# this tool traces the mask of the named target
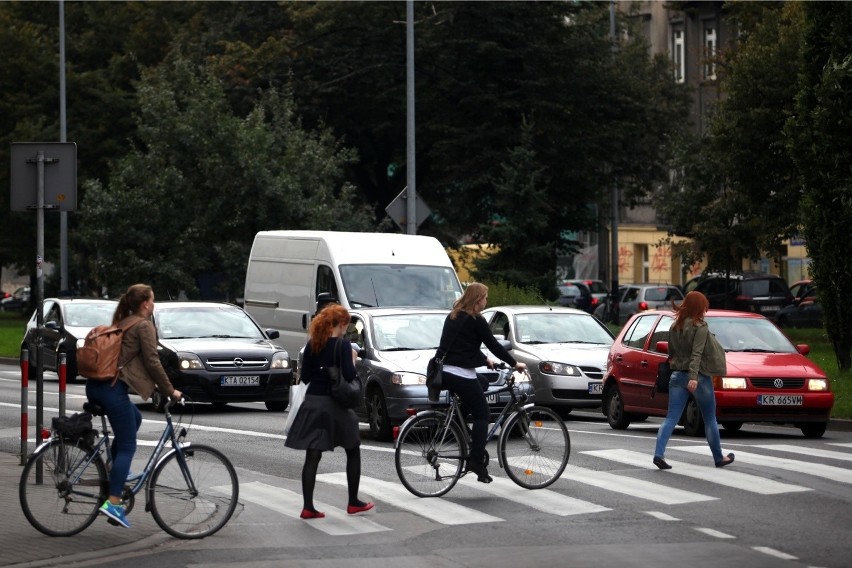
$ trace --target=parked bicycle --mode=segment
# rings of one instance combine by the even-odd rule
[[[178,538],[192,539],[201,538],[214,534],[229,521],[238,503],[239,489],[236,471],[230,461],[216,448],[184,442],[188,428],[182,425],[176,430],[168,403],[165,407],[165,427],[143,471],[129,479],[122,496],[128,513],[133,508],[136,494],[144,489],[146,500],[145,508],[164,531]],[[112,462],[109,432],[104,410],[98,405],[88,402],[82,408],[94,416],[101,416],[103,436],[94,444],[97,432],[73,440],[54,431],[49,439],[38,447],[30,457],[23,471],[19,487],[20,502],[24,514],[33,527],[49,536],[69,536],[79,533],[95,521],[100,507],[108,495],[109,484],[107,472]]]
[[[487,391],[486,395],[509,392],[510,398],[495,420],[488,433],[487,441],[492,440],[500,429],[497,445],[498,463],[515,483],[527,489],[539,489],[549,486],[561,476],[568,462],[570,451],[570,438],[565,424],[557,414],[548,408],[527,404],[527,396],[518,394],[512,369],[504,365],[499,370],[506,382],[505,386]],[[435,497],[444,495],[465,475],[471,441],[471,435],[457,396],[452,394],[448,405],[433,405],[432,409],[419,412],[411,417],[401,426],[395,446],[395,465],[400,480],[409,491],[418,497]]]

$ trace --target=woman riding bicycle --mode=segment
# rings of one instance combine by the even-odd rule
[[[174,388],[161,364],[157,351],[157,339],[155,327],[150,319],[154,309],[154,293],[149,285],[137,284],[129,287],[119,300],[113,319],[113,324],[127,331],[123,334],[119,361],[120,369],[118,379],[111,381],[86,380],[86,395],[89,400],[103,407],[108,417],[114,433],[111,451],[113,460],[109,476],[109,496],[100,509],[101,513],[126,528],[130,528],[121,499],[125,484],[136,449],[136,434],[142,422],[141,413],[128,397],[131,389],[144,400],[148,400],[156,388],[165,396],[180,400],[182,393]]]
[[[485,461],[485,449],[490,411],[474,368],[485,365],[492,369],[497,362],[486,357],[480,348],[483,343],[494,354],[520,372],[526,370],[526,364],[516,361],[496,339],[481,314],[487,303],[488,287],[479,283],[472,283],[465,290],[463,294],[455,303],[444,324],[437,356],[443,355],[442,387],[459,396],[465,408],[473,417],[470,458],[466,468],[476,473],[478,481],[485,483],[491,482]]]

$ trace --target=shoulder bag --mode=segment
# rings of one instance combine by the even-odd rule
[[[341,349],[336,344],[334,354],[334,365],[326,368],[326,372],[331,382],[331,397],[346,409],[359,407],[362,398],[361,387],[361,380],[356,376],[352,381],[348,381],[343,375],[342,368],[342,360],[338,366],[338,353]],[[339,338],[337,343],[342,343]]]
[[[440,346],[435,355],[427,362],[426,381],[429,402],[439,402],[440,392],[443,388],[442,383],[442,370],[445,353],[439,356]],[[453,336],[453,340],[449,341],[450,345],[455,339],[460,331],[461,327],[459,327]]]
[[[657,392],[664,393],[664,394],[669,392],[669,382],[671,377],[672,371],[670,363],[670,359],[666,359],[665,361],[659,364],[655,384],[651,392],[651,398],[653,398]]]

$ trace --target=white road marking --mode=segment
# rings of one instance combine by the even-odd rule
[[[696,531],[703,533],[716,538],[727,539],[735,539],[736,537],[710,528],[694,527]]]
[[[669,505],[715,500],[718,498],[669,487],[663,484],[634,479],[626,476],[612,474],[605,472],[576,467],[569,464],[563,473],[562,478],[598,487],[603,489]]]
[[[817,457],[831,459],[846,461],[852,461],[852,453],[827,450],[823,450],[818,448],[813,448],[803,447],[792,445],[779,444],[775,445],[755,445],[750,447],[800,454]]]

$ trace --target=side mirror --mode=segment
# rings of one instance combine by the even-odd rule
[[[810,353],[810,349],[808,344],[798,344],[797,343],[796,348],[799,353],[803,355],[807,355]]]
[[[668,341],[658,341],[655,346],[656,351],[664,354],[668,354]]]
[[[265,332],[269,339],[277,339],[280,337],[280,333],[278,330],[272,329],[266,329]]]

